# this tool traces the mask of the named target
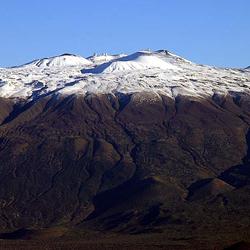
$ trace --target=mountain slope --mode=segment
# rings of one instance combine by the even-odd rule
[[[59,67],[76,66],[80,66],[91,65],[91,61],[88,60],[82,57],[70,54],[63,54],[63,55],[47,58],[36,60],[30,63],[26,64],[20,67],[27,66],[25,67],[35,66],[40,68],[49,67]]]
[[[176,70],[179,68],[161,59],[157,56],[152,54],[151,52],[145,52],[147,51],[143,52],[138,52],[131,55],[122,57],[107,63],[102,64],[90,70],[83,71],[83,72],[88,73],[98,74],[103,73],[111,73],[141,70],[154,69],[154,68],[159,69],[166,70],[171,69]]]
[[[178,94],[183,95],[203,98],[215,95],[225,95],[230,92],[243,92],[249,94],[249,84],[250,74],[248,70],[234,69],[225,69],[195,64],[180,57],[163,50],[155,52],[143,51],[127,56],[122,55],[114,56],[105,56],[105,60],[111,60],[109,61],[97,60],[93,63],[98,56],[89,60],[71,55],[64,55],[48,59],[42,59],[21,67],[5,69],[0,69],[0,96],[7,98],[17,98],[33,100],[41,96],[53,94],[66,95],[74,94],[81,95],[88,93],[102,94],[109,93],[123,93],[148,92],[159,93],[172,98],[176,97]]]
[[[28,232],[29,237],[46,228],[45,233],[55,227],[63,227],[73,234],[71,230],[78,233],[95,232],[113,235],[133,235],[134,239],[144,239],[142,235],[150,236],[153,241],[157,239],[183,243],[202,242],[210,247],[217,241],[226,245],[249,237],[249,214],[250,210],[249,195],[250,102],[249,87],[249,73],[243,70],[214,68],[195,64],[165,51],[145,52],[147,59],[141,58],[141,53],[126,57],[112,58],[109,67],[114,62],[136,63],[147,64],[145,68],[118,69],[110,72],[86,73],[86,70],[97,70],[108,62],[94,63],[88,68],[82,65],[41,67],[27,65],[20,68],[1,69],[0,150],[0,228],[2,233]],[[179,68],[150,67],[156,62],[148,58],[157,58],[157,63],[172,65]]]

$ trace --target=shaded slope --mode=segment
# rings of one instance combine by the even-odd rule
[[[249,233],[249,181],[241,181],[249,178],[247,173],[232,172],[231,166],[248,166],[249,150],[249,129],[248,98],[246,94],[235,93],[225,96],[217,96],[210,99],[199,99],[179,95],[174,99],[161,95],[147,92],[142,95],[137,93],[126,95],[121,93],[102,95],[89,94],[85,96],[64,96],[50,95],[28,103],[15,105],[9,100],[3,100],[10,109],[4,111],[4,121],[0,127],[0,226],[2,232],[11,232],[15,235],[16,230],[21,229],[38,231],[42,228],[51,228],[61,226],[82,232],[86,230],[133,235],[140,237],[145,234],[163,236],[174,239],[187,241],[204,237],[208,240],[214,239],[214,230],[221,230],[221,235],[238,240]],[[32,231],[31,238],[38,234]]]
[[[213,179],[204,179],[195,183],[190,186],[189,190],[189,194],[188,199],[191,200],[205,199],[208,198],[215,197],[218,195],[228,192],[232,191],[234,188],[234,186],[232,186],[225,182],[219,179],[215,178]]]

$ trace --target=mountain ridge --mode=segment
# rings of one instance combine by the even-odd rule
[[[216,94],[225,95],[230,92],[239,93],[249,93],[250,79],[250,75],[249,70],[223,68],[219,68],[196,64],[173,54],[165,50],[154,51],[140,51],[127,56],[123,54],[111,56],[106,55],[94,56],[88,59],[74,55],[64,54],[58,57],[37,60],[32,63],[20,67],[0,69],[0,96],[6,98],[32,100],[45,95],[55,94],[70,95],[70,94],[83,95],[90,93],[100,94],[107,93],[122,93],[126,94],[140,92],[140,93],[149,92],[156,94],[163,94],[172,98],[178,95],[182,95],[191,96],[197,98],[205,98]]]
[[[163,50],[156,52],[141,52],[135,55],[111,58],[112,62],[108,62],[108,67],[114,62],[127,63],[143,67],[96,74],[82,72],[86,69],[83,65],[52,67],[38,67],[33,65],[26,67],[0,70],[0,207],[0,239],[34,239],[38,237],[45,240],[48,235],[53,239],[88,239],[89,234],[106,235],[112,239],[132,237],[140,242],[148,238],[157,241],[167,242],[171,245],[181,242],[185,249],[193,249],[196,242],[202,242],[209,249],[217,242],[224,246],[250,237],[249,223],[250,203],[249,199],[250,187],[250,109],[249,72],[242,70],[217,68],[195,64]],[[107,66],[107,55],[102,55],[100,59],[94,58],[90,68]],[[158,68],[158,62],[171,64],[179,68]]]
[[[73,54],[67,53],[66,53],[56,56],[39,59],[34,60],[28,63],[18,66],[10,67],[13,68],[19,68],[32,66],[43,67],[56,67],[75,66],[82,65],[82,66],[91,64],[91,61],[88,60],[83,57]]]

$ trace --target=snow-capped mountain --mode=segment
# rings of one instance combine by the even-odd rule
[[[174,97],[180,94],[184,95],[200,97],[211,96],[215,93],[226,93],[230,91],[237,92],[249,92],[250,84],[250,74],[249,70],[219,68],[196,64],[189,61],[164,50],[154,52],[148,51],[141,51],[128,55],[121,54],[119,55],[95,55],[86,59],[82,57],[68,54],[54,57],[37,60],[24,65],[12,68],[0,69],[0,97],[12,98],[33,99],[45,94],[72,94],[83,95],[86,93],[123,93],[146,92],[160,93],[170,97]]]
[[[94,68],[89,70],[84,71],[82,72],[89,73],[97,74],[104,73],[114,73],[134,71],[134,72],[138,70],[159,69],[165,70],[172,69],[178,69],[178,67],[173,64],[170,63],[156,55],[150,52],[144,51],[142,52],[137,52],[133,54],[128,56],[120,57],[118,59],[114,60],[110,60],[109,62],[101,64]]]
[[[111,61],[117,59],[122,58],[120,57],[124,57],[127,55],[125,54],[110,55],[106,53],[102,54],[98,55],[99,54],[94,54],[94,55],[87,58],[89,60],[96,64],[98,64]]]
[[[250,213],[250,71],[246,69],[226,69],[196,64],[164,50],[154,51],[141,51],[128,55],[96,55],[86,59],[81,57],[68,54],[39,60],[17,67],[0,69],[0,172],[1,176],[0,195],[0,231],[15,233],[9,235],[16,235],[17,229],[27,228],[29,232],[34,232],[34,239],[39,236],[34,230],[53,229],[43,234],[46,238],[53,231],[58,236],[56,228],[71,227],[75,234],[80,227],[88,238],[91,230],[95,239],[103,229],[107,232],[137,235],[165,232],[172,237],[174,229],[182,239],[186,232],[195,232],[200,236],[203,230],[207,236],[207,230],[213,235],[218,226],[228,233],[227,238],[231,240],[234,232],[249,233]],[[178,249],[177,238],[172,238]],[[66,231],[67,239],[71,234]]]
[[[82,57],[76,55],[70,54],[61,54],[63,55],[47,58],[39,59],[18,67],[28,67],[35,66],[40,68],[47,67],[59,67],[78,66],[84,66],[92,64],[92,62]]]

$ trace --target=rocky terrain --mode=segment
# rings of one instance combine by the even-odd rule
[[[222,249],[235,243],[248,240],[250,236],[250,169],[250,72],[246,69],[222,69],[193,63],[165,51],[152,52],[144,51],[130,55],[94,56],[87,59],[67,54],[58,57],[38,60],[22,66],[0,70],[0,104],[0,226],[2,239],[14,240],[26,239],[31,241],[48,239],[71,242],[92,241],[97,239],[106,246],[132,249],[132,247],[176,249],[208,249],[212,246]]]

